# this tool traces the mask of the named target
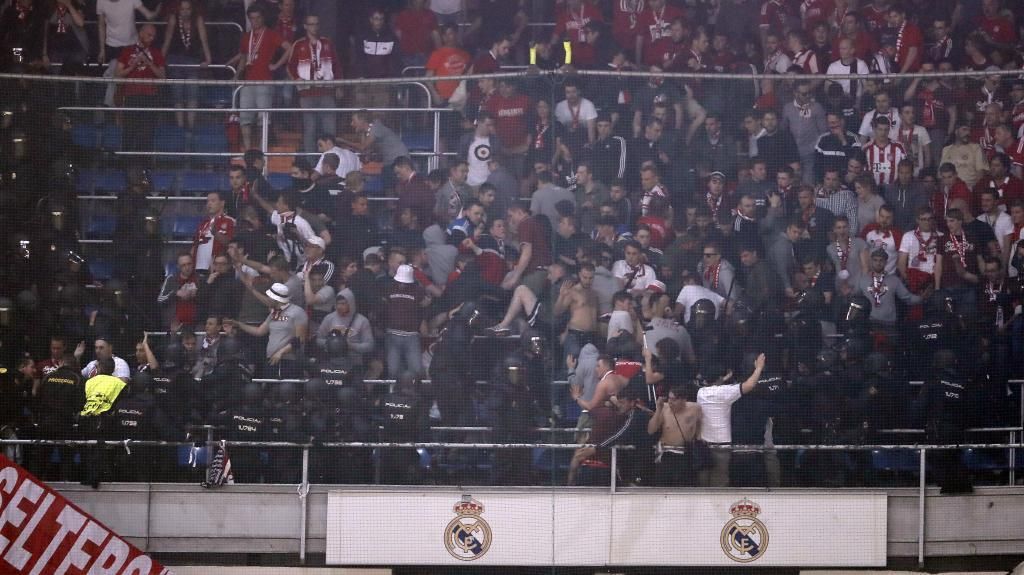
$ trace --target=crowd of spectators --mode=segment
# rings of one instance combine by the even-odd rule
[[[920,427],[935,441],[958,441],[969,426],[1018,425],[1020,365],[1024,365],[1024,78],[1004,72],[1022,69],[1020,2],[938,0],[494,1],[320,2],[95,1],[99,36],[86,33],[93,9],[76,0],[11,0],[0,15],[2,59],[6,69],[44,74],[46,65],[101,62],[112,77],[199,77],[210,63],[228,62],[243,80],[295,79],[309,87],[245,86],[239,98],[243,162],[227,169],[231,189],[210,190],[193,241],[164,272],[161,240],[146,161],[129,164],[128,189],[119,197],[113,250],[122,262],[113,281],[92,283],[73,220],[74,197],[60,194],[71,146],[45,146],[67,134],[32,82],[4,86],[17,112],[4,115],[5,135],[28,134],[28,151],[5,143],[4,172],[9,210],[0,320],[7,369],[0,424],[24,437],[84,435],[180,438],[188,425],[215,424],[228,439],[411,440],[424,438],[430,425],[491,427],[494,441],[538,440],[541,427],[577,427],[577,440],[599,445],[574,454],[568,481],[584,484],[608,481],[610,444],[631,444],[619,470],[628,483],[726,485],[751,472],[770,486],[812,475],[840,484],[858,481],[869,465],[860,454],[794,460],[768,452],[751,463],[705,444],[871,443],[886,429]],[[331,79],[397,77],[405,66],[425,67],[432,103],[458,112],[442,116],[443,167],[428,172],[402,141],[402,120],[373,112],[303,114],[298,152],[319,152],[318,162],[296,158],[286,190],[269,185],[252,107],[371,108],[398,101],[387,84],[323,85]],[[193,129],[198,92],[189,86],[111,85],[104,102],[143,108],[170,97],[180,127]],[[512,450],[495,455],[494,481],[532,481],[530,455]],[[147,150],[155,125],[149,116],[124,117],[127,149]],[[243,20],[247,28],[237,46],[214,40],[203,19]],[[417,454],[403,451],[380,460],[389,480],[413,479]],[[460,74],[512,71],[516,65],[565,73],[459,81]],[[764,80],[674,79],[671,72],[770,74]],[[246,479],[276,477],[264,458],[253,457],[235,466]],[[943,487],[964,490],[964,473],[956,458],[942,460]],[[965,76],[890,78],[884,73],[971,71]],[[643,76],[587,76],[586,70],[647,71]],[[169,19],[162,36],[136,17]],[[321,472],[330,479],[362,477],[348,469]],[[382,194],[366,192],[371,177],[383,180]],[[52,476],[52,456],[33,461]],[[167,332],[157,346],[146,331]]]

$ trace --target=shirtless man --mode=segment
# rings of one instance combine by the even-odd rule
[[[692,452],[687,453],[700,432],[701,410],[696,401],[696,393],[681,386],[676,386],[669,390],[667,398],[663,397],[658,398],[654,415],[648,423],[647,430],[650,435],[660,435],[656,474],[656,485],[660,487],[685,486],[696,486],[697,472],[692,463]]]
[[[583,346],[594,341],[596,333],[597,321],[598,297],[592,286],[595,274],[595,268],[593,264],[588,262],[581,265],[578,275],[579,281],[566,280],[562,283],[553,311],[555,318],[569,310],[570,316],[566,331],[562,334],[562,342],[565,353],[577,357]]]

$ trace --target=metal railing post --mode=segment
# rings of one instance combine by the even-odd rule
[[[261,150],[265,155],[269,150],[269,121],[270,113],[267,111],[261,111],[261,120],[262,124],[261,129]],[[264,162],[264,167],[263,172],[266,176],[269,162]]]
[[[610,479],[610,492],[614,494],[616,492],[617,484],[617,447],[612,445],[611,450]]]
[[[918,563],[919,567],[923,567],[925,560],[925,515],[926,493],[926,455],[927,449],[920,447],[919,454],[919,484],[918,507]]]
[[[1014,486],[1016,482],[1015,470],[1016,466],[1016,455],[1017,453],[1015,447],[1010,447],[1008,455],[1008,482],[1009,486]],[[1016,444],[1018,439],[1017,431],[1011,431],[1009,435],[1009,444]]]
[[[299,544],[300,548],[299,552],[300,563],[304,565],[306,562],[307,544],[308,526],[307,527],[308,507],[309,477],[309,466],[310,448],[308,445],[303,447],[302,456],[302,471],[301,483],[299,489],[300,504],[301,504]]]
[[[428,165],[431,171],[437,169],[439,166],[440,142],[440,129],[441,113],[436,111],[433,114],[434,119],[433,126],[433,151],[434,155],[428,160]]]

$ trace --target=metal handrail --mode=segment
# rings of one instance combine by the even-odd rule
[[[244,28],[237,22],[226,21],[204,22],[205,27],[229,27],[237,29],[239,32],[244,34]],[[137,21],[136,26],[144,25],[165,26],[169,23],[166,21]],[[98,21],[94,20],[87,20],[83,23],[87,26],[92,25],[98,25]]]
[[[204,66],[201,64],[179,64],[167,63],[166,66],[172,68],[193,68],[198,69],[202,68],[220,70],[227,70],[231,71],[233,75],[237,73],[236,67],[225,64],[209,64]],[[82,65],[85,67],[107,68],[108,64],[96,62],[88,62]],[[62,68],[64,64],[63,62],[51,62],[49,65],[50,68]]]
[[[324,442],[310,443],[267,441],[239,441],[223,440],[224,445],[245,448],[288,448],[301,449],[319,447],[336,448],[420,448],[467,449],[516,449],[533,448],[556,449],[578,449],[582,447],[601,447],[593,444],[516,442],[504,443],[411,442]],[[708,444],[710,449],[722,451],[829,451],[928,450],[995,449],[1024,449],[1024,442],[1011,443],[912,444],[908,445],[892,444],[777,444],[772,446],[750,445]],[[120,445],[135,446],[163,446],[167,447],[196,446],[196,441],[183,441],[80,439],[74,440],[48,439],[0,439],[0,445],[102,446],[113,447]],[[617,445],[608,447],[623,450],[633,450],[638,448],[630,445]]]
[[[361,111],[374,112],[397,113],[452,113],[457,111],[450,108],[396,108],[390,107],[372,108],[240,108],[190,108],[188,112],[207,113],[242,112],[265,113],[303,113],[314,112],[318,113],[327,112],[357,112]],[[66,106],[57,109],[64,111],[74,111],[95,112],[100,111],[117,112],[182,112],[182,108],[164,107],[117,107],[95,106]]]

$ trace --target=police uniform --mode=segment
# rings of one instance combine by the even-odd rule
[[[399,389],[385,397],[382,404],[383,428],[381,432],[382,441],[387,442],[404,443],[417,441],[427,426],[427,411],[415,391]],[[381,483],[394,483],[405,484],[416,481],[416,467],[418,456],[416,450],[411,448],[384,448],[381,452]]]

